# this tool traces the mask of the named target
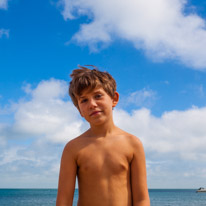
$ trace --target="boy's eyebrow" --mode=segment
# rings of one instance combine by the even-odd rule
[[[95,91],[90,92],[96,94],[98,93],[101,93],[101,90],[99,89]],[[88,96],[86,95],[83,95],[79,96],[79,99],[86,98]],[[90,93],[89,91],[88,93]]]
[[[97,93],[101,93],[101,90],[97,90],[93,93],[96,94]]]
[[[85,96],[79,96],[79,99],[81,99],[85,98]]]

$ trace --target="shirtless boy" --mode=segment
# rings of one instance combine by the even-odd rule
[[[92,69],[81,67],[73,71],[71,75],[72,79],[70,83],[69,93],[74,104],[77,108],[82,116],[90,124],[90,128],[84,133],[78,137],[70,141],[65,147],[62,155],[56,206],[72,206],[74,193],[76,176],[77,176],[79,193],[78,206],[149,206],[150,202],[148,193],[144,150],[142,144],[138,138],[122,130],[116,126],[113,121],[113,108],[118,104],[119,95],[116,90],[116,83],[112,76],[106,72],[102,72],[96,69]]]

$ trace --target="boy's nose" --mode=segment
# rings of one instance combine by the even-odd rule
[[[96,101],[93,99],[92,99],[89,101],[90,105],[89,103],[90,108],[93,108],[97,106]]]

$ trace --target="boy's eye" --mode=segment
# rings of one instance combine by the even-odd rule
[[[88,99],[83,99],[82,98],[81,103],[85,103],[87,100]]]
[[[103,96],[100,94],[96,94],[95,97],[97,99],[101,98]]]

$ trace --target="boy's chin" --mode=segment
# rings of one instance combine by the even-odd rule
[[[101,119],[95,119],[97,120],[88,121],[91,126],[99,126],[104,125],[106,121]]]

